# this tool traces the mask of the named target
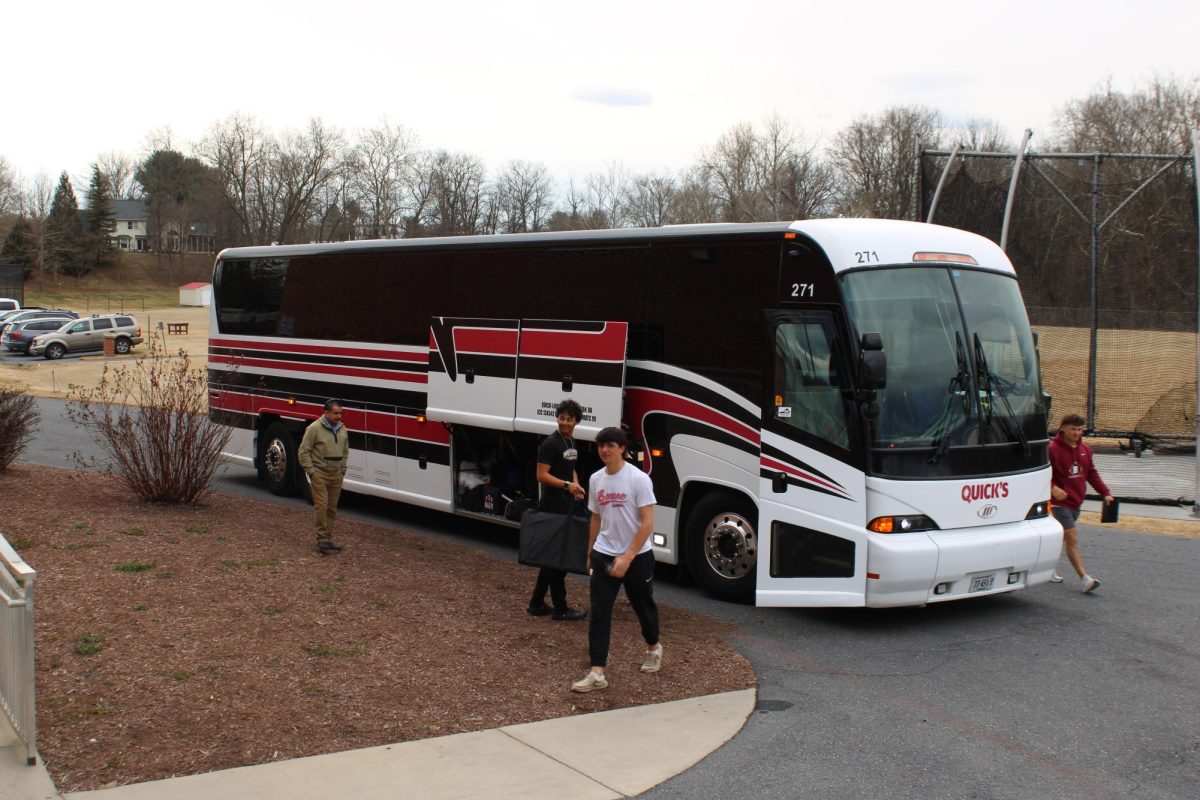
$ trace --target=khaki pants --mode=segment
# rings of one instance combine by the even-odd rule
[[[340,474],[329,475],[315,470],[311,477],[311,493],[314,506],[317,537],[318,541],[331,539],[343,480]]]

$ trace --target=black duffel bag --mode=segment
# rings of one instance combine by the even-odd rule
[[[588,529],[589,525],[588,517],[579,515],[572,506],[572,514],[551,513],[535,508],[527,509],[521,518],[518,555],[519,563],[530,566],[551,568],[578,574],[587,574]]]

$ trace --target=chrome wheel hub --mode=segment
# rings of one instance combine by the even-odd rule
[[[757,551],[757,540],[755,530],[748,520],[736,513],[724,513],[716,516],[709,521],[704,531],[704,550],[707,563],[713,571],[727,579],[739,579],[751,574],[755,571]]]

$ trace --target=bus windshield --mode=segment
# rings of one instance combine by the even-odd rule
[[[843,278],[843,290],[856,337],[866,332],[880,332],[887,358],[887,386],[876,395],[880,413],[873,427],[871,448],[923,448],[921,459],[936,467],[952,447],[1010,445],[1028,454],[1030,440],[1045,440],[1046,422],[1036,356],[1029,324],[1014,277],[978,270],[931,266],[868,270],[849,273]],[[912,464],[902,471],[912,475]]]

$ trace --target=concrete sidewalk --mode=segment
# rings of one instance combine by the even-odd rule
[[[406,797],[440,800],[452,798],[599,800],[637,795],[691,767],[738,733],[755,706],[756,690],[746,690],[671,702],[574,716],[500,728],[84,792],[61,794],[67,800],[208,800],[213,797],[246,800],[326,800],[331,797],[350,797],[360,800]],[[0,754],[0,794],[6,800],[55,800],[59,798],[43,766],[25,766],[24,749],[8,746]]]

